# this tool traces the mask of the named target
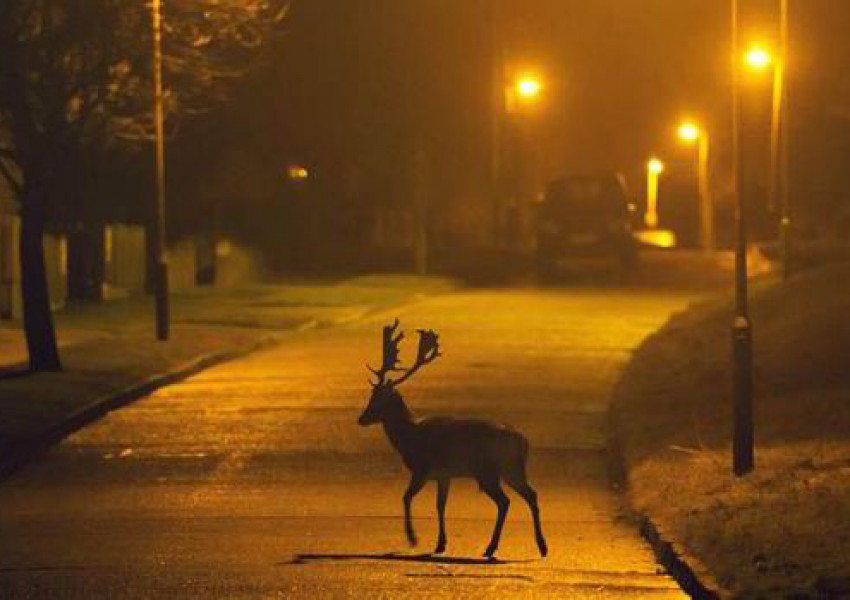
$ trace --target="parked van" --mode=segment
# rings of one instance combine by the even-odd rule
[[[615,172],[596,175],[571,176],[559,178],[549,183],[537,213],[536,228],[536,265],[539,277],[548,278],[554,276],[564,264],[581,259],[600,259],[612,262],[621,269],[629,269],[635,265],[637,258],[637,243],[633,235],[634,205],[630,202],[624,178]]]

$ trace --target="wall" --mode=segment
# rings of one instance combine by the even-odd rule
[[[140,226],[106,225],[103,236],[104,268],[104,299],[114,299],[142,293],[145,282],[145,233]],[[22,311],[18,241],[20,222],[16,215],[0,210],[0,319],[16,319],[21,317]],[[231,287],[259,281],[262,276],[262,262],[254,252],[236,245],[227,240],[220,240],[216,246],[216,287]],[[65,235],[49,234],[44,239],[45,259],[52,304],[54,311],[64,306],[67,298],[68,248]],[[186,240],[168,250],[170,289],[175,290],[194,289],[197,254],[194,240]]]
[[[18,240],[20,229],[20,220],[16,215],[0,211],[0,319],[20,318],[22,314],[20,263]],[[67,292],[66,282],[67,270],[67,243],[64,235],[48,234],[44,238],[45,263],[52,306],[55,310],[64,306]]]

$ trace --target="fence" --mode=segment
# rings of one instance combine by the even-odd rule
[[[102,239],[97,240],[97,251],[103,254],[103,299],[112,299],[142,293],[145,283],[145,230],[139,226],[113,224],[103,227]],[[16,215],[0,211],[0,319],[15,319],[21,316],[22,306],[21,295],[20,258],[18,244],[20,221]],[[215,284],[220,287],[229,287],[254,282],[262,277],[261,262],[253,252],[225,240],[219,240],[214,246],[216,275]],[[60,234],[47,234],[44,239],[45,260],[51,299],[54,310],[64,306],[68,297],[68,237]],[[172,290],[195,288],[199,266],[210,259],[202,257],[200,240],[189,239],[169,249],[170,281]]]

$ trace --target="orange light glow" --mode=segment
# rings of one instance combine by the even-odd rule
[[[519,96],[525,98],[533,98],[539,95],[542,86],[538,78],[528,75],[526,75],[519,79],[516,86]]]
[[[699,127],[695,123],[688,121],[681,123],[677,131],[679,139],[685,142],[693,142],[699,139],[701,132]]]
[[[300,181],[306,180],[309,176],[308,170],[304,167],[300,165],[289,165],[287,168],[287,175],[291,180]]]
[[[656,158],[652,158],[647,162],[647,167],[650,173],[658,174],[663,172],[665,167],[664,163],[660,160]]]
[[[659,248],[674,248],[677,244],[677,239],[674,231],[663,229],[651,229],[649,230],[639,230],[635,232],[635,236],[642,244]]]
[[[760,46],[753,46],[745,53],[745,61],[748,66],[754,69],[763,69],[769,66],[772,62],[772,58],[769,52]]]

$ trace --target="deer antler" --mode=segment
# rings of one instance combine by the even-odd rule
[[[439,351],[438,334],[432,330],[423,330],[418,330],[419,336],[419,345],[416,359],[413,365],[398,379],[390,382],[393,385],[399,385],[415,373],[420,367],[433,361],[440,355]]]
[[[401,370],[397,367],[399,360],[399,344],[404,337],[404,332],[394,335],[399,325],[399,321],[397,318],[392,325],[388,325],[383,328],[383,351],[382,366],[376,370],[367,365],[367,368],[378,378],[378,382],[372,385],[376,386],[385,383],[386,376],[389,372]]]

